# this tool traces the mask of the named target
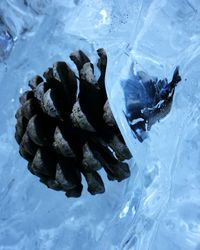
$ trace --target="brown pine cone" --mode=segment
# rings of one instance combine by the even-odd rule
[[[131,158],[131,154],[126,146],[112,114],[107,98],[105,87],[105,77],[107,61],[107,55],[103,49],[97,50],[99,58],[97,65],[100,71],[100,78],[96,80],[94,74],[94,67],[87,56],[81,51],[73,52],[70,57],[77,67],[79,74],[79,78],[75,74],[65,62],[57,62],[41,76],[36,76],[28,82],[31,90],[24,92],[20,98],[21,107],[17,110],[16,115],[17,120],[15,138],[19,145],[19,152],[23,158],[28,161],[28,168],[31,173],[39,177],[41,182],[45,184],[51,189],[64,191],[68,197],[80,197],[82,189],[81,179],[83,175],[86,180],[90,194],[104,193],[105,189],[104,184],[98,172],[99,169],[103,167],[107,174],[109,180],[115,180],[120,181],[130,176],[128,164],[122,161]]]

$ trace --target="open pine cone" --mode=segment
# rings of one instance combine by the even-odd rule
[[[106,52],[102,49],[97,50],[99,58],[97,65],[100,71],[100,78],[96,80],[94,74],[94,67],[87,56],[81,51],[77,51],[71,54],[70,58],[75,64],[79,73],[79,78],[75,74],[65,62],[57,62],[43,74],[43,78],[40,76],[36,76],[28,82],[31,90],[24,92],[20,98],[21,107],[17,110],[16,115],[17,120],[15,138],[19,145],[19,151],[22,157],[28,161],[28,168],[31,173],[39,177],[41,182],[45,184],[51,189],[64,191],[68,197],[80,197],[83,188],[81,181],[82,175],[87,180],[88,190],[92,195],[105,192],[104,184],[98,171],[102,166],[106,172],[109,180],[114,180],[121,181],[130,176],[128,164],[122,161],[132,158],[114,119],[107,98],[105,87],[105,79],[107,60]]]

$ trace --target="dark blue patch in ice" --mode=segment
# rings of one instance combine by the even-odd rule
[[[140,71],[135,74],[131,72],[129,79],[122,81],[122,86],[124,91],[126,107],[126,116],[131,127],[138,139],[142,142],[147,136],[146,131],[150,130],[151,126],[156,122],[165,117],[170,111],[173,99],[174,91],[177,84],[181,79],[179,75],[179,68],[177,67],[174,72],[173,76],[172,81],[168,83],[167,79],[159,80],[159,82],[157,78],[150,76],[144,72]]]
[[[6,59],[9,55],[13,47],[14,43],[13,39],[6,26],[1,22],[0,23],[0,62],[1,62]]]

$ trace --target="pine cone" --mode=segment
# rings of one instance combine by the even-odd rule
[[[80,197],[83,187],[80,181],[83,175],[88,185],[88,191],[93,195],[105,192],[104,184],[98,171],[103,167],[107,174],[109,180],[114,180],[121,181],[130,176],[128,164],[122,161],[131,158],[131,154],[126,146],[112,114],[107,98],[105,87],[105,79],[107,60],[106,52],[102,49],[97,50],[99,58],[97,65],[100,71],[100,78],[96,80],[94,74],[94,67],[87,56],[81,51],[73,52],[70,57],[75,64],[79,73],[79,78],[75,74],[65,62],[57,62],[41,76],[36,76],[28,82],[31,90],[24,92],[20,98],[21,107],[17,110],[16,115],[17,120],[15,138],[19,145],[19,152],[23,158],[28,161],[28,168],[31,173],[39,177],[42,183],[55,190],[61,190],[65,192],[67,197]]]

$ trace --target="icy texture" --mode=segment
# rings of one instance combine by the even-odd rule
[[[8,58],[0,66],[0,80],[1,84],[0,101],[0,177],[0,250],[34,249],[61,250],[93,249],[104,250],[200,250],[200,244],[200,141],[200,105],[200,72],[199,68],[200,54],[200,0],[140,0],[98,0],[54,1],[40,0],[26,1],[2,0],[0,4],[1,20],[9,30],[15,45],[10,54],[7,52],[11,50],[10,40],[0,39],[0,48]],[[112,108],[125,138],[137,164],[131,161],[131,178],[120,183],[106,181],[106,194],[93,197],[85,191],[80,199],[66,199],[63,193],[49,190],[27,171],[25,161],[19,156],[17,144],[14,140],[15,111],[18,106],[18,95],[27,88],[27,80],[35,74],[41,73],[56,60],[68,60],[69,53],[75,49],[82,48],[91,55],[99,47],[103,47],[107,50],[109,58],[107,77],[107,88]],[[135,140],[123,116],[124,102],[123,92],[120,86],[120,80],[127,77],[126,72],[127,66],[133,58],[142,67],[152,75],[171,78],[175,65],[180,65],[180,72],[183,79],[176,91],[173,107],[170,115],[152,128],[148,139],[142,144]]]

